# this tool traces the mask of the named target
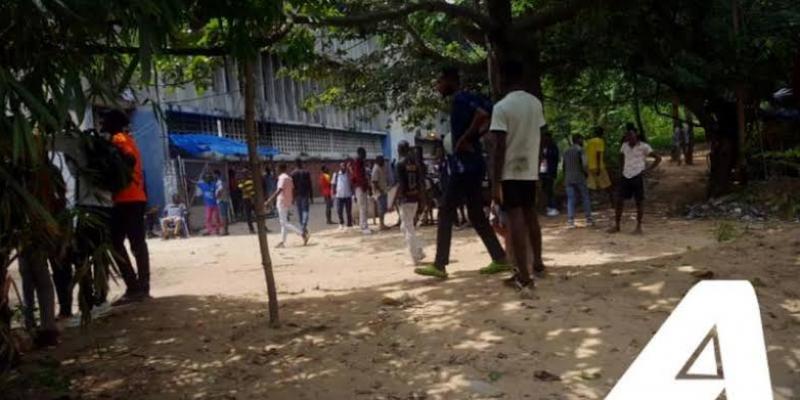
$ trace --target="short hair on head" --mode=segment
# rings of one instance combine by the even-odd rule
[[[599,126],[598,126],[593,129],[593,134],[596,136],[603,136],[604,134],[604,128]]]
[[[110,131],[115,131],[110,133],[117,133],[130,124],[130,121],[128,117],[123,111],[116,109],[110,109],[100,113],[103,128]]]
[[[366,150],[362,147],[358,147],[357,150],[357,154],[366,154]]]
[[[524,68],[522,63],[517,60],[508,60],[503,62],[500,68],[501,73],[506,81],[506,82],[511,83],[518,83],[522,81],[524,72]]]
[[[303,163],[303,160],[299,157],[295,159],[295,165],[299,167],[302,167]]]
[[[221,175],[221,171],[218,169],[216,169],[212,172],[216,175]]]
[[[456,67],[450,66],[446,66],[441,69],[440,78],[456,81],[454,82],[460,82],[460,70]]]
[[[284,162],[283,162],[278,165],[278,170],[284,172],[288,169],[288,165]]]
[[[573,143],[582,142],[583,140],[583,136],[579,134],[574,134],[573,136],[572,134],[572,139]]]

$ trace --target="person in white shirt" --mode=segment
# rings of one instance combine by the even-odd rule
[[[284,162],[277,167],[280,174],[278,178],[277,189],[265,203],[267,207],[275,201],[278,210],[279,220],[281,228],[281,241],[276,247],[282,249],[285,245],[289,230],[295,233],[303,239],[304,246],[309,242],[310,235],[308,231],[304,231],[289,222],[288,219],[289,211],[294,203],[294,183],[290,175],[287,173],[288,167]]]
[[[188,233],[188,229],[185,218],[186,211],[186,207],[184,203],[180,201],[180,198],[177,194],[172,196],[172,202],[164,207],[164,216],[161,220],[162,239],[167,240],[171,235],[175,237],[181,237],[182,232]]]
[[[338,172],[334,173],[332,178],[333,190],[339,222],[339,230],[345,230],[345,212],[346,214],[346,220],[348,228],[353,226],[352,205],[353,190],[350,175],[347,168],[347,163],[342,162]]]
[[[643,205],[644,197],[644,182],[643,175],[657,167],[662,160],[660,156],[653,151],[649,144],[641,141],[636,131],[629,130],[626,134],[625,141],[620,149],[622,156],[623,175],[620,182],[616,205],[615,225],[609,231],[609,233],[616,233],[620,231],[621,219],[623,212],[625,200],[633,198],[636,202],[637,214],[637,224],[634,234],[642,234]],[[654,158],[654,163],[648,167],[646,161],[648,157]]]
[[[533,279],[529,271],[528,246],[533,250],[532,270],[534,275],[542,274],[545,268],[542,259],[542,243],[541,230],[535,209],[536,182],[539,178],[539,159],[542,128],[546,125],[541,101],[523,89],[522,81],[523,69],[521,63],[510,61],[503,65],[503,85],[507,93],[503,99],[494,106],[490,130],[494,138],[492,185],[493,200],[508,215],[514,259],[518,272],[512,281],[519,290],[528,293],[533,286]]]

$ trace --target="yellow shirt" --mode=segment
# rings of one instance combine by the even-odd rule
[[[587,141],[585,149],[587,159],[588,169],[591,170],[605,169],[604,158],[605,144],[603,138],[592,138]],[[600,152],[600,165],[597,165],[597,157],[596,153]]]

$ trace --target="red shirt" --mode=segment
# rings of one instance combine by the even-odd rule
[[[321,191],[323,197],[332,197],[331,175],[326,173],[322,173],[319,180]]]
[[[361,188],[365,190],[369,187],[369,183],[366,174],[365,166],[363,160],[357,159],[352,163],[352,182],[354,187]]]
[[[112,142],[118,149],[126,155],[135,159],[132,180],[129,186],[113,195],[113,201],[116,203],[147,202],[141,162],[141,156],[137,145],[132,135],[122,132],[113,135]]]

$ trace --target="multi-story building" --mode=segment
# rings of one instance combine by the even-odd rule
[[[170,144],[170,137],[191,133],[212,135],[245,142],[244,101],[236,62],[226,58],[215,71],[210,87],[202,91],[194,86],[149,88],[136,94],[140,104],[132,119],[132,127],[142,150],[147,183],[152,205],[161,206],[172,193],[182,193],[191,198],[191,181],[198,178],[202,171],[232,167],[229,160],[188,160],[180,158]],[[308,111],[303,105],[307,98],[322,89],[316,82],[298,81],[279,73],[283,62],[275,55],[263,54],[256,64],[257,84],[256,98],[257,110],[257,129],[259,145],[277,149],[276,161],[289,161],[299,158],[304,159],[312,172],[317,172],[323,163],[334,167],[338,161],[354,156],[358,147],[366,148],[369,158],[379,155],[390,156],[392,144],[390,137],[391,122],[387,114],[373,114],[359,110],[343,110],[329,105]],[[354,43],[347,51],[354,53],[369,51],[371,43]],[[147,103],[158,104],[161,108],[155,108]]]
[[[396,145],[401,139],[420,144],[432,136],[429,131],[408,130],[386,113],[372,113],[365,110],[345,110],[331,106],[308,110],[303,105],[308,97],[323,89],[317,82],[299,81],[280,73],[282,62],[276,55],[262,54],[256,65],[257,84],[256,101],[259,145],[278,149],[274,161],[290,161],[302,157],[314,175],[314,183],[321,164],[334,169],[338,162],[354,155],[358,147],[366,148],[369,159],[382,155],[389,159],[396,157]],[[190,198],[193,193],[191,181],[198,179],[203,171],[232,167],[237,164],[215,160],[194,160],[181,158],[170,143],[170,137],[192,133],[212,135],[245,142],[244,115],[244,102],[237,65],[233,60],[225,59],[214,73],[210,87],[200,90],[191,84],[181,87],[159,87],[136,93],[140,105],[132,119],[133,129],[142,150],[147,182],[152,206],[161,206],[172,193],[181,193]],[[356,57],[374,50],[375,43],[367,41],[340,44],[339,50],[344,50],[344,57]],[[160,105],[159,111],[148,103]]]

